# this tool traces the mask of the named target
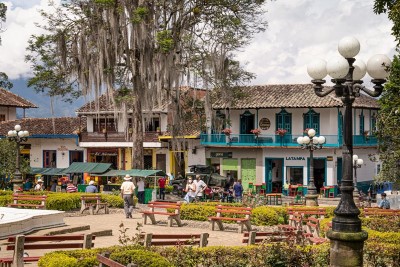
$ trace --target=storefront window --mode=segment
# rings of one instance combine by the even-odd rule
[[[295,166],[288,166],[286,175],[288,180],[290,184],[303,184],[303,167]]]

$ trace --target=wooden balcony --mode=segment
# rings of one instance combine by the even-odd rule
[[[133,136],[129,135],[127,140],[124,133],[112,132],[103,133],[93,132],[84,132],[80,134],[79,139],[80,142],[132,142],[132,137]],[[159,142],[158,137],[161,133],[155,132],[145,132],[144,135],[144,142]]]

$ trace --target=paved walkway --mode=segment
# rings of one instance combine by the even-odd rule
[[[119,239],[121,229],[120,225],[123,224],[125,228],[129,228],[126,233],[128,237],[132,237],[139,232],[136,229],[138,223],[142,223],[142,218],[140,213],[133,214],[133,219],[126,219],[124,213],[117,213],[113,214],[109,214],[89,215],[81,217],[65,217],[64,220],[67,225],[71,226],[90,225],[90,230],[84,232],[94,232],[104,230],[112,229],[113,236],[104,236],[96,237],[95,243],[95,247],[106,247],[114,245],[119,245],[118,239]],[[206,232],[210,234],[208,246],[221,245],[230,246],[241,245],[242,234],[237,233],[237,227],[233,225],[224,231],[212,231],[208,229],[208,222],[200,222],[182,221],[184,225],[181,227],[176,226],[170,227],[167,226],[167,216],[157,215],[156,216],[158,223],[157,225],[146,224],[141,227],[141,231],[146,232],[150,232],[156,234],[175,234],[204,233]]]

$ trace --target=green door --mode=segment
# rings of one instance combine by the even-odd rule
[[[266,179],[267,193],[273,192],[272,191],[272,159],[266,159],[265,163]]]
[[[248,188],[249,183],[251,183],[255,184],[256,182],[256,159],[242,159],[241,162],[241,171],[242,183],[244,190],[247,190]]]

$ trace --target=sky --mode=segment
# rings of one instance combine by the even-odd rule
[[[361,47],[360,54],[355,58],[359,58],[366,62],[374,54],[385,54],[392,58],[395,52],[395,41],[391,34],[392,25],[386,14],[378,15],[373,13],[373,0],[277,0],[268,2],[265,6],[265,17],[269,25],[265,32],[257,34],[248,46],[242,49],[237,55],[237,59],[245,65],[246,70],[254,73],[257,77],[250,83],[256,85],[268,84],[301,83],[309,83],[310,79],[306,70],[306,65],[318,57],[328,60],[338,54],[337,45],[340,39],[347,36],[354,36],[360,41]],[[29,63],[24,61],[25,51],[29,37],[42,31],[34,25],[43,22],[38,11],[42,9],[48,10],[48,0],[9,0],[4,2],[8,7],[7,20],[3,27],[5,31],[1,33],[2,41],[0,48],[0,71],[6,72],[11,80],[25,80],[32,75]],[[364,84],[370,85],[369,78]]]

